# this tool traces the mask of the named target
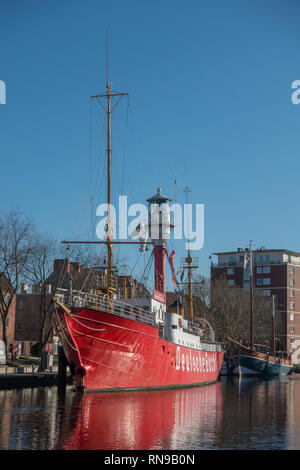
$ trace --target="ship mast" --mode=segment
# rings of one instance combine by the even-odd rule
[[[193,275],[192,274],[192,269],[194,269],[198,268],[198,259],[195,259],[191,257],[189,245],[189,238],[188,241],[188,252],[187,256],[184,261],[187,264],[183,265],[183,269],[187,269],[188,271],[188,303],[189,317],[190,321],[193,321],[193,300],[192,279]],[[186,194],[186,201],[188,205],[188,193],[192,191],[186,186],[187,187],[183,190]],[[187,220],[187,225],[189,222],[187,218]],[[189,226],[188,228],[188,233],[189,231]]]
[[[107,84],[107,146],[107,204],[108,210],[107,233],[107,244],[108,256],[107,287],[111,287],[112,283],[113,257],[113,246],[111,242],[112,235],[111,212],[111,157],[111,95],[112,87]]]
[[[253,349],[254,338],[253,329],[253,261],[252,244],[252,240],[250,240],[249,250],[250,252],[250,301],[250,346],[251,352]]]
[[[112,112],[124,96],[128,96],[128,93],[113,92],[112,88],[112,84],[109,84],[108,61],[108,37],[105,43],[107,43],[106,56],[106,93],[102,93],[91,97],[92,98],[96,98],[104,110],[107,116],[107,146],[106,150],[107,164],[107,233],[105,242],[107,246],[107,281],[105,290],[109,299],[113,299],[113,294],[115,290],[113,286],[113,272],[114,268],[113,259],[113,230],[111,216],[111,116]],[[112,106],[112,98],[118,98],[118,101]],[[106,107],[101,101],[106,100]]]
[[[107,117],[107,143],[106,147],[107,169],[107,217],[106,236],[104,241],[79,241],[65,240],[60,243],[65,244],[106,244],[107,248],[107,268],[106,285],[100,289],[107,294],[110,306],[112,307],[115,289],[113,285],[114,262],[113,255],[113,244],[140,244],[140,241],[121,241],[113,239],[113,228],[111,216],[111,156],[112,152],[111,147],[111,114],[125,96],[129,97],[129,94],[116,91],[113,91],[111,82],[109,85],[108,56],[108,34],[106,34],[106,92],[91,96],[92,99],[96,99],[103,109]],[[153,242],[144,240],[142,244],[153,244]],[[116,98],[115,102],[112,100]]]
[[[111,101],[112,83],[109,87],[109,83],[108,46],[108,31],[106,31],[106,88],[107,92],[106,96],[107,102],[107,205],[108,209],[107,228],[107,243],[108,259],[107,282],[107,288],[111,287],[112,283],[113,257],[113,246],[111,242],[112,236],[111,211]]]

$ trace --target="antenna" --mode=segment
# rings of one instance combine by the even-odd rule
[[[108,63],[108,28],[106,31],[106,86],[108,89],[109,85],[109,80]]]
[[[174,169],[173,173],[174,179],[174,200],[176,204],[177,201],[177,176],[178,172],[177,174],[176,162],[174,158]]]
[[[187,187],[189,186],[186,186],[183,191],[184,192],[186,193],[186,204],[188,204],[188,193],[191,193],[191,190]],[[187,226],[188,238],[189,236],[189,223],[188,212],[187,214]],[[188,253],[190,252],[189,245],[189,237],[188,240]]]
[[[175,164],[174,174],[173,172],[174,178],[174,200],[175,204],[174,221],[174,228],[177,224],[177,173],[176,166]]]
[[[186,203],[188,203],[188,193],[193,192],[187,187],[189,186],[186,186],[183,191],[184,192],[186,193]]]

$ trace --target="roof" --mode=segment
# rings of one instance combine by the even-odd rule
[[[161,201],[161,202],[165,201],[169,201],[173,200],[169,198],[161,193],[161,188],[157,188],[157,193],[153,196],[151,198],[147,199],[147,202],[157,202]]]
[[[179,299],[179,295],[175,292],[167,292],[166,295],[166,302],[169,307],[177,303]]]
[[[280,249],[271,249],[263,248],[265,249],[251,250],[255,253],[268,252],[282,252],[293,255],[298,256],[300,256],[300,252],[290,251],[292,250]],[[242,253],[245,251],[243,250],[241,251],[233,251],[225,252],[213,253],[213,255],[231,255]]]
[[[0,272],[0,281],[2,289],[10,290],[8,289],[11,287],[13,287],[10,283],[8,278],[4,272]]]

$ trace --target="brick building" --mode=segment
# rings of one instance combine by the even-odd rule
[[[7,346],[8,346],[14,342],[15,326],[16,303],[16,296],[14,295],[10,305],[8,315],[6,321]],[[4,292],[7,291],[6,295],[7,299],[6,298],[7,301],[10,296],[9,290],[9,286],[7,278],[2,272],[0,278],[2,285],[2,289]],[[3,332],[2,321],[0,323],[0,339],[2,340],[3,336]]]
[[[11,320],[15,328],[15,341],[22,344],[22,352],[25,354],[35,354],[36,346],[40,338],[41,298],[40,289],[38,285],[33,286],[31,294],[27,291],[27,286],[23,285],[21,293],[17,294],[16,299],[16,313],[15,320]],[[52,272],[46,280],[47,295],[47,303],[51,301],[57,287],[68,290],[72,284],[72,290],[82,290],[89,291],[100,288],[105,281],[105,268],[99,268],[93,269],[83,266],[78,262],[73,262],[67,259],[55,259]],[[120,276],[116,274],[116,292],[118,296],[125,298],[132,298],[142,296],[150,296],[145,286],[134,279],[129,275]],[[49,317],[46,326],[46,333],[51,327]],[[57,350],[54,344],[54,354]],[[58,339],[54,338],[54,342]]]
[[[24,286],[21,293],[16,295],[16,305],[15,328],[15,341],[21,343],[20,353],[27,355],[27,354],[38,355],[38,343],[40,339],[40,322],[41,296],[35,287],[32,293],[28,293]],[[51,327],[50,321],[47,321],[46,326],[47,333]],[[47,294],[47,302],[50,302],[51,298],[51,294]]]
[[[280,342],[280,349],[292,353],[299,347],[300,343],[300,253],[283,249],[274,249],[270,250],[263,247],[261,249],[253,250],[253,286],[256,291],[260,291],[265,296],[270,297],[275,294],[276,298],[276,317],[275,324],[276,336]],[[250,274],[249,269],[244,270],[244,249],[239,248],[234,252],[213,253],[217,258],[217,262],[211,262],[211,280],[213,281],[224,276],[229,287],[234,288],[242,288],[245,290],[250,290]]]
[[[50,287],[50,292],[54,293],[56,287],[69,290],[72,283],[72,290],[92,291],[101,289],[106,283],[107,267],[105,262],[98,267],[92,268],[86,267],[77,262],[72,262],[68,258],[64,259],[58,259],[54,260],[53,272],[48,277],[46,282]],[[130,275],[122,275],[115,273],[112,277],[112,281],[117,297],[124,298],[149,297],[150,295],[144,284],[136,280]]]

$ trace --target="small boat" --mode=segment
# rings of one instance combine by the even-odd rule
[[[224,361],[221,368],[220,372],[220,376],[226,376],[230,375],[237,376],[258,376],[259,374],[258,372],[249,369],[240,365],[234,366],[234,363],[230,364],[229,364],[225,361]]]
[[[272,354],[268,352],[261,352],[256,350],[256,347],[261,347],[264,345],[258,345],[254,344],[253,337],[253,293],[252,256],[251,241],[250,246],[249,253],[245,251],[244,270],[247,263],[249,262],[250,270],[250,346],[248,347],[239,343],[231,338],[227,338],[237,347],[231,354],[229,362],[231,371],[239,370],[239,375],[250,375],[251,371],[262,376],[267,377],[292,374],[293,369],[293,365],[290,358],[279,357],[279,353],[276,352],[275,325],[275,296],[272,297],[273,350]]]
[[[293,369],[293,366],[290,360],[282,358],[266,353],[255,351],[253,347],[246,347],[231,339],[230,340],[237,345],[237,349],[232,353],[230,360],[234,372],[239,366],[240,370],[240,375],[249,375],[253,373],[259,374],[261,376],[267,377],[283,375],[287,375],[291,373]]]

